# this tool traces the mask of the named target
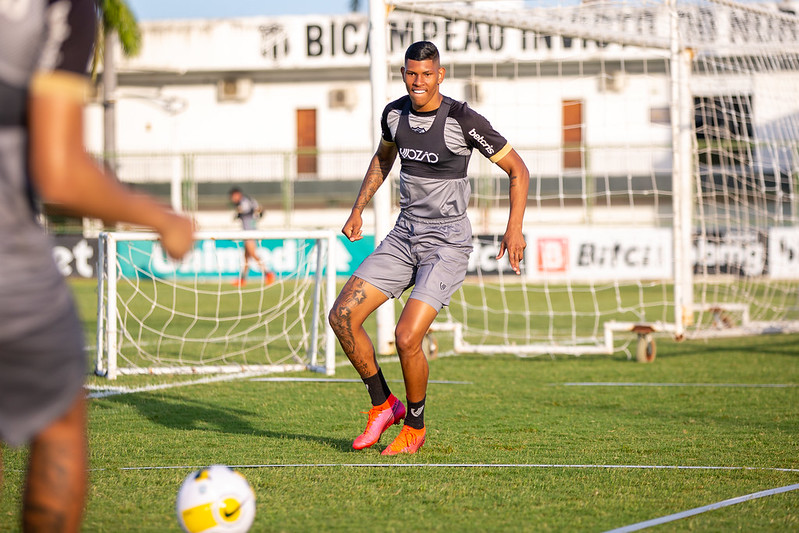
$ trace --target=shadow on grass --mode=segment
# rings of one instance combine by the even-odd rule
[[[737,352],[748,352],[795,357],[799,355],[799,346],[797,342],[799,336],[795,335],[767,334],[765,335],[723,338],[693,339],[680,342],[665,339],[659,343],[669,355],[678,356],[703,354]]]
[[[248,419],[255,414],[250,411],[239,409],[217,407],[213,404],[195,400],[144,393],[113,396],[96,400],[98,407],[107,402],[125,405],[135,408],[141,415],[156,424],[179,431],[194,431],[198,430],[228,434],[236,434],[265,437],[277,439],[293,439],[319,443],[341,451],[351,451],[351,441],[323,436],[269,430],[254,426]]]

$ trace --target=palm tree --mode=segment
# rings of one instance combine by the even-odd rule
[[[104,129],[104,144],[103,148],[106,164],[112,171],[116,171],[116,147],[115,95],[117,83],[117,73],[115,61],[115,46],[118,38],[124,55],[128,57],[137,55],[141,48],[141,33],[136,19],[125,0],[97,0],[98,8],[100,12],[95,51],[92,68],[94,78],[101,60],[103,64],[102,80],[103,84]]]

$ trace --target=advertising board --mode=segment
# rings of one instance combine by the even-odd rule
[[[583,227],[566,227],[557,229],[541,228],[527,233],[526,272],[530,280],[595,281],[612,279],[617,280],[655,280],[672,278],[673,268],[672,234],[670,229],[657,228]]]
[[[196,242],[193,250],[179,263],[168,258],[157,241],[120,241],[117,245],[120,272],[126,277],[138,276],[177,279],[212,278],[234,278],[239,275],[243,264],[243,252],[240,241],[226,240],[201,240]],[[256,252],[268,269],[278,275],[287,275],[298,272],[311,273],[315,271],[316,265],[314,241],[301,239],[265,239],[256,241]],[[352,244],[341,235],[336,241],[337,275],[348,277],[374,248],[374,238],[370,235]],[[263,274],[251,265],[249,277],[258,278]]]
[[[780,279],[790,279],[794,280],[799,279],[799,228],[795,227],[775,227],[770,229],[768,243],[768,269],[771,278]]]

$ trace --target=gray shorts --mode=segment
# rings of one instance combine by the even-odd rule
[[[73,404],[85,381],[87,366],[87,359],[84,350],[82,327],[75,308],[69,288],[53,262],[49,244],[43,237],[34,235],[27,238],[25,245],[26,255],[16,250],[11,254],[5,248],[0,251],[8,275],[0,281],[0,439],[13,446],[24,444],[65,413]]]
[[[460,287],[464,280],[472,247],[472,234],[470,222],[465,215],[450,219],[422,219],[402,213],[393,228],[373,253],[366,258],[353,274],[373,285],[390,298],[398,298],[407,288],[414,287],[409,297],[425,302],[438,310],[449,303],[452,296]]]
[[[241,217],[242,227],[243,230],[257,230],[257,221],[253,216],[249,215]]]

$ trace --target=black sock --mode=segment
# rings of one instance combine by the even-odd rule
[[[376,374],[366,378],[362,378],[362,380],[366,386],[373,406],[377,406],[386,402],[390,393],[385,393],[388,389],[380,369]]]
[[[412,402],[408,400],[408,407],[404,423],[409,426],[415,429],[424,429],[424,410],[426,399],[426,397],[419,402]]]
[[[382,369],[378,369],[378,374],[383,391],[387,399],[391,394],[391,392],[382,372]]]

